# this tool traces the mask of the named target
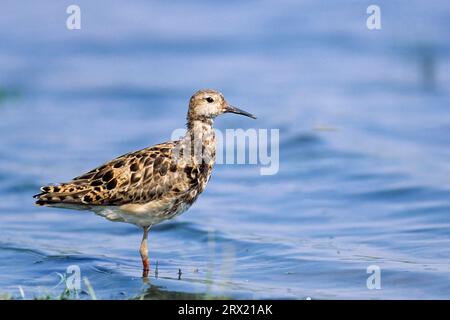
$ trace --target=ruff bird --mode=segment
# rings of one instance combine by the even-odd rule
[[[172,218],[186,211],[204,190],[210,177],[215,162],[216,148],[215,132],[213,127],[214,119],[223,113],[234,113],[257,119],[254,115],[230,105],[221,93],[215,90],[206,89],[197,91],[190,99],[187,120],[187,131],[185,136],[176,141],[163,143],[123,155],[100,166],[65,183],[41,187],[41,193],[35,195],[36,205],[81,210],[89,210],[109,220],[130,223],[138,226],[143,229],[143,236],[139,250],[143,265],[143,276],[147,278],[149,270],[147,237],[151,226]]]

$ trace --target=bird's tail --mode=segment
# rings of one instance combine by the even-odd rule
[[[75,205],[82,204],[81,200],[83,196],[90,191],[88,187],[89,186],[79,185],[69,183],[56,186],[47,186],[41,187],[41,193],[34,195],[33,198],[37,199],[35,203],[39,206],[53,205],[62,204],[71,204]]]

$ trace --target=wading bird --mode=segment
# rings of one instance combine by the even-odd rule
[[[234,113],[257,119],[253,115],[228,104],[222,93],[214,90],[207,89],[196,92],[190,99],[187,117],[187,133],[180,140],[167,142],[126,154],[108,162],[97,168],[75,178],[69,182],[56,185],[41,187],[41,193],[35,195],[36,205],[81,210],[90,210],[109,220],[134,224],[144,229],[140,250],[143,266],[143,276],[147,278],[149,270],[147,236],[151,226],[174,217],[186,211],[204,190],[209,179],[215,161],[216,143],[213,125],[215,117],[225,113]]]

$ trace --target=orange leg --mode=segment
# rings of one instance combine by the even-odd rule
[[[145,227],[143,228],[144,232],[143,237],[141,243],[140,250],[140,254],[142,259],[143,267],[143,276],[144,278],[148,277],[149,270],[148,251],[148,244],[147,242],[149,227]]]

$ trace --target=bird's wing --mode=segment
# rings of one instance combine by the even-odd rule
[[[72,181],[55,186],[46,186],[41,188],[42,193],[35,196],[37,205],[50,205],[60,204],[88,206],[107,205],[121,205],[129,203],[147,203],[165,196],[186,193],[195,185],[195,175],[200,174],[199,170],[187,165],[173,161],[172,153],[177,142],[169,142],[144,149],[121,156],[99,167],[73,179]]]

